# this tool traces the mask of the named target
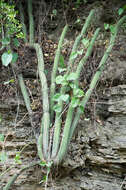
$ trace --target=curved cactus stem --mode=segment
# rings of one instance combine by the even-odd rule
[[[51,155],[53,159],[56,155],[59,147],[60,142],[60,138],[61,124],[61,117],[62,113],[61,112],[57,112],[55,117],[54,130],[53,140],[52,151],[52,155]],[[58,104],[60,107],[62,111],[63,108],[63,102],[61,99]],[[60,88],[63,90],[59,91],[61,92],[59,93],[63,95],[65,91],[66,87]]]
[[[60,53],[62,46],[63,41],[68,28],[68,26],[67,24],[64,28],[59,41],[58,46],[55,57],[54,62],[52,73],[51,77],[51,81],[50,94],[50,106],[51,122],[53,121],[53,117],[54,113],[53,108],[54,104],[53,97],[55,93],[55,80],[58,67],[59,60],[60,56]]]
[[[56,155],[58,151],[60,141],[60,137],[61,125],[61,117],[59,113],[57,113],[56,116],[57,119],[55,120],[54,127],[55,127],[54,130],[53,140],[52,151],[51,158],[55,158]]]
[[[72,54],[75,53],[76,53],[77,50],[79,45],[82,38],[85,34],[87,30],[87,29],[89,26],[94,15],[95,11],[93,10],[91,10],[88,17],[87,18],[83,27],[80,34],[78,35],[74,43],[71,53],[70,58]],[[76,58],[75,58],[71,60],[69,58],[68,67],[68,71],[66,72],[70,72],[71,68],[72,67],[73,67],[74,62]]]
[[[54,135],[53,144],[52,153],[52,157],[55,157],[59,146],[59,144],[60,138],[59,140],[60,133],[60,129],[61,121],[60,117],[61,113],[57,113],[56,116],[55,124],[54,127],[55,125]],[[99,29],[97,29],[91,41],[86,54],[82,60],[80,62],[77,68],[78,69],[77,71],[77,75],[79,79],[80,73],[80,72],[84,64],[87,60],[91,53],[93,48],[93,45],[98,35],[99,31]],[[84,26],[81,32],[81,36],[80,34],[76,39],[73,47],[72,52],[76,51],[81,39],[83,35],[86,31],[87,27],[88,27],[92,17],[94,13],[94,11],[91,11],[89,17],[88,17]],[[60,93],[63,94],[64,94],[66,89],[63,85],[63,87],[61,87],[61,89]],[[63,104],[61,99],[61,101],[59,103],[62,109]],[[68,74],[69,70],[69,69],[67,71]],[[68,68],[69,68],[70,68],[69,66],[68,64]],[[73,64],[73,62],[70,63]]]
[[[60,138],[59,139],[60,134],[61,122],[61,113],[56,113],[55,124],[54,123],[55,128],[54,133],[53,143],[52,150],[52,157],[55,157],[58,150]],[[87,18],[85,23],[81,31],[81,34],[77,36],[77,37],[73,46],[72,50],[71,55],[75,52],[77,51],[78,47],[83,36],[86,32],[87,28],[88,28],[92,18],[94,14],[94,10],[92,10]],[[70,71],[71,67],[73,64],[75,59],[70,60],[70,58],[68,64],[67,75]],[[60,94],[64,94],[66,89],[64,86],[62,86],[60,92]],[[62,108],[63,106],[62,99],[59,103],[60,107]],[[85,61],[87,60],[86,58]]]
[[[11,186],[12,185],[13,185],[19,175],[23,172],[31,167],[33,167],[40,164],[40,161],[36,161],[38,162],[32,163],[29,165],[22,168],[17,174],[13,175],[9,181],[6,185],[7,186],[3,187],[3,190],[9,190]]]
[[[104,68],[104,66],[109,55],[113,47],[117,34],[118,31],[120,26],[124,21],[125,19],[126,21],[126,16],[125,16],[120,19],[115,27],[115,30],[113,34],[111,34],[111,36],[108,48],[107,49],[104,54],[104,55],[101,60],[96,73],[95,74],[92,80],[88,90],[85,95],[81,102],[81,104],[84,108],[85,107],[95,87],[99,79]],[[76,115],[73,121],[70,133],[69,142],[70,140],[71,139],[73,134],[76,127],[81,114],[81,112],[79,108],[78,107]]]
[[[19,2],[19,6],[20,18],[22,25],[22,27],[24,35],[24,42],[27,43],[28,42],[27,37],[27,30],[26,26],[24,22],[24,13],[23,9],[22,4],[23,3]]]
[[[39,44],[35,43],[31,44],[28,45],[32,47],[36,50],[36,51],[38,63],[38,68],[39,76],[41,84],[41,91],[43,103],[43,114],[42,123],[44,124],[40,126],[44,128],[42,129],[40,130],[43,131],[43,138],[42,136],[43,142],[43,150],[44,156],[47,160],[48,156],[48,152],[49,140],[49,130],[50,122],[49,107],[48,90],[47,81],[44,71],[44,62],[42,50]]]
[[[44,159],[42,151],[42,143],[43,145],[42,140],[43,142],[42,136],[44,136],[40,133],[37,144],[37,148],[39,157],[42,162]]]
[[[32,11],[32,0],[28,0],[28,9],[29,23],[29,41],[30,43],[34,43],[34,21]]]
[[[65,126],[64,126],[62,138],[59,150],[55,159],[54,158],[54,163],[57,164],[61,162],[67,151],[68,146],[69,138],[70,129],[72,121],[74,109],[70,103],[69,108],[67,114],[66,120],[65,122]]]
[[[30,104],[30,99],[25,85],[22,74],[19,74],[18,77],[19,83],[21,90],[21,91],[23,95],[24,101],[27,109],[30,116],[32,115],[32,110]]]
[[[100,28],[99,28],[97,29],[96,30],[92,38],[88,48],[85,55],[80,61],[78,66],[77,67],[77,72],[76,70],[77,78],[77,84],[80,76],[80,74],[84,65],[91,54],[92,52],[93,46],[98,35],[100,30]]]

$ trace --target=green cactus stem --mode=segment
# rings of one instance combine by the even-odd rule
[[[23,3],[19,2],[19,6],[20,18],[22,24],[22,28],[24,36],[24,42],[27,43],[28,43],[27,36],[27,30],[26,26],[24,22],[24,13],[23,9],[22,4]]]
[[[21,91],[23,95],[24,101],[27,109],[30,116],[32,115],[32,110],[30,104],[30,99],[25,85],[22,74],[19,74],[18,77],[19,83],[21,90]]]
[[[30,168],[31,167],[33,167],[40,164],[40,161],[39,161],[32,163],[22,168],[17,174],[13,175],[9,181],[6,185],[7,186],[3,187],[3,190],[9,190],[12,184],[14,184],[14,183],[19,175],[25,171],[26,170]]]
[[[54,62],[53,68],[51,76],[51,80],[50,95],[50,105],[51,123],[53,120],[54,113],[53,108],[54,104],[53,97],[55,93],[55,85],[56,87],[55,82],[57,72],[58,66],[60,55],[61,50],[63,41],[68,28],[68,26],[67,24],[64,28],[59,41],[58,46],[55,57]]]
[[[95,34],[94,32],[93,38],[92,38],[88,48],[85,55],[81,60],[79,63],[79,65],[77,67],[77,72],[76,70],[77,78],[77,84],[80,76],[80,74],[84,65],[91,54],[92,52],[93,46],[99,33],[100,29],[99,27],[97,30],[96,28]]]
[[[29,41],[30,43],[34,43],[34,21],[32,11],[32,0],[28,0],[28,9],[29,23]]]
[[[52,149],[52,157],[54,158],[56,156],[58,149],[60,141],[60,137],[61,123],[61,113],[56,113],[56,115],[54,127],[55,127],[54,132],[53,144]],[[91,11],[88,17],[87,18],[85,23],[81,31],[81,34],[77,36],[77,37],[74,43],[72,50],[71,55],[77,51],[79,45],[82,38],[85,34],[89,25],[94,14],[94,10],[91,10]],[[69,59],[67,71],[67,73],[68,75],[70,71],[72,66],[73,66],[74,62],[75,59],[69,60],[71,59]],[[62,86],[60,92],[60,94],[64,94],[66,89],[66,87]],[[60,99],[59,104],[61,108],[62,111],[63,104],[62,99],[61,101]],[[86,58],[85,62],[87,60]],[[52,103],[51,105],[53,105]]]
[[[80,42],[85,34],[90,24],[95,12],[94,10],[91,10],[88,17],[87,18],[83,27],[80,34],[78,35],[74,43],[70,56],[70,58],[72,54],[76,52],[77,52],[78,47],[80,43]],[[69,58],[68,67],[68,71],[66,72],[70,72],[71,68],[71,66],[72,68],[75,60],[75,58],[71,60]]]
[[[125,19],[126,21],[126,16],[123,16],[118,22],[115,27],[115,29],[114,33],[111,34],[111,36],[108,48],[107,49],[104,54],[104,55],[101,60],[97,70],[92,80],[88,90],[85,95],[82,101],[81,100],[81,105],[85,108],[86,105],[96,85],[101,75],[104,68],[104,66],[110,53],[111,53],[112,48],[113,48],[116,37],[119,29],[121,25],[124,21]],[[76,115],[73,121],[70,133],[70,139],[72,138],[73,134],[78,123],[79,117],[80,119],[81,112],[79,108],[78,109]]]
[[[38,63],[38,68],[39,76],[41,84],[41,90],[43,105],[43,120],[42,118],[43,125],[40,126],[44,128],[42,129],[40,130],[43,131],[43,138],[42,136],[43,142],[43,152],[46,160],[48,156],[49,134],[50,118],[49,109],[49,105],[48,92],[48,88],[47,81],[44,71],[44,62],[42,50],[39,44],[35,43],[31,44],[26,44],[29,45],[31,47],[33,47],[36,51]]]
[[[72,121],[74,109],[70,103],[69,108],[67,114],[67,115],[64,128],[63,131],[62,138],[59,150],[55,159],[54,158],[54,163],[57,164],[61,162],[67,152],[69,137],[69,133]]]

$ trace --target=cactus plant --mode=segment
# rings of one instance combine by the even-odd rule
[[[43,115],[41,121],[41,131],[37,142],[38,154],[41,161],[46,161],[46,164],[52,162],[55,164],[60,164],[62,161],[67,151],[69,143],[77,126],[78,121],[82,112],[80,106],[85,107],[99,79],[104,68],[104,66],[114,44],[116,36],[120,26],[126,18],[126,16],[122,17],[118,22],[115,27],[115,32],[111,34],[110,42],[107,48],[94,76],[86,93],[84,94],[80,88],[79,90],[79,79],[82,68],[91,54],[93,49],[94,42],[98,36],[100,29],[98,28],[95,32],[90,42],[84,57],[79,62],[75,72],[71,72],[71,68],[75,65],[75,60],[76,56],[72,56],[78,51],[78,48],[83,37],[85,35],[94,15],[94,10],[91,11],[83,27],[81,33],[77,37],[73,46],[69,60],[67,66],[66,72],[57,77],[58,65],[61,53],[62,46],[65,35],[69,26],[65,26],[61,35],[55,57],[51,78],[50,95],[50,100],[49,95],[47,81],[46,76],[44,72],[44,62],[42,50],[39,44],[34,42],[34,25],[32,13],[32,0],[28,0],[29,27],[30,31],[29,36],[29,43],[27,39],[28,39],[26,29],[24,22],[24,18],[21,11],[21,20],[24,27],[25,38],[24,41],[28,43],[25,44],[30,47],[35,49],[38,61],[38,69],[41,86],[41,93],[43,104]],[[24,99],[29,115],[32,115],[30,106],[30,102],[26,88],[21,75],[18,76],[18,77]],[[66,115],[65,124],[63,127],[63,130],[61,130],[62,122],[62,114],[64,107],[64,101],[68,107]],[[55,100],[54,98],[56,94],[58,98],[57,103],[58,110],[54,109]],[[66,91],[68,85],[73,92],[71,97]],[[61,85],[60,90],[57,95],[56,86],[57,83]],[[8,190],[10,186],[6,185],[3,190]],[[54,133],[49,132],[53,126]],[[17,177],[16,175],[12,180],[13,183]],[[20,5],[20,10],[22,10],[21,3]]]

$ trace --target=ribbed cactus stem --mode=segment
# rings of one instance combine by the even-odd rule
[[[50,106],[51,122],[52,122],[54,114],[53,108],[54,104],[53,97],[55,93],[55,85],[56,87],[55,81],[57,72],[58,66],[60,55],[61,50],[63,41],[68,28],[68,26],[67,24],[64,28],[59,41],[58,46],[55,57],[54,62],[53,68],[51,76],[51,80],[50,95]]]
[[[42,50],[39,44],[35,43],[29,45],[34,48],[35,48],[37,56],[38,64],[38,68],[39,76],[41,84],[41,92],[43,104],[43,116],[42,120],[43,125],[41,126],[44,128],[40,130],[43,131],[42,141],[43,143],[43,150],[44,156],[47,160],[48,154],[49,138],[49,132],[50,120],[49,107],[48,90],[47,80],[44,72],[44,62]]]
[[[56,115],[54,127],[55,127],[54,132],[53,144],[52,149],[52,157],[55,157],[58,150],[60,138],[60,134],[61,122],[61,113],[56,113]],[[78,35],[73,46],[72,50],[71,55],[77,51],[78,47],[83,36],[86,32],[88,27],[89,27],[91,20],[94,14],[94,10],[92,10],[89,15],[83,27],[80,35]],[[75,59],[71,60],[69,59],[67,71],[67,75],[69,73],[72,66],[73,66],[74,60]],[[62,85],[60,92],[60,94],[64,94],[66,90],[67,89],[63,86]],[[59,104],[61,108],[63,107],[63,103],[61,99],[59,103]]]
[[[78,81],[77,79],[77,82],[79,82],[79,80],[80,74],[84,65],[91,54],[93,49],[93,46],[99,33],[100,29],[99,27],[98,30],[97,28],[92,38],[88,48],[85,55],[81,60],[79,63],[79,65],[77,67],[77,71],[76,72]]]
[[[20,170],[17,174],[14,174],[5,186],[4,188],[3,186],[3,190],[9,190],[11,186],[16,180],[18,176],[26,170],[30,168],[31,167],[33,167],[40,164],[40,161],[36,161],[36,162],[30,164],[26,166],[21,169]]]
[[[27,37],[27,30],[26,26],[24,22],[24,13],[23,9],[22,4],[23,3],[19,2],[19,6],[20,18],[22,26],[22,28],[24,36],[24,42],[27,43],[28,42]]]
[[[72,121],[74,109],[70,103],[69,108],[67,114],[67,115],[64,128],[63,131],[62,138],[59,150],[56,157],[54,161],[55,165],[57,162],[57,164],[61,162],[67,152],[68,145],[69,141],[69,137],[70,129]]]
[[[87,18],[83,27],[80,34],[78,35],[74,43],[71,53],[70,58],[71,56],[72,54],[77,52],[78,47],[80,44],[80,42],[85,34],[90,24],[95,12],[94,10],[91,10],[88,17]],[[68,69],[67,72],[71,72],[70,71],[73,66],[75,59],[74,57],[74,59],[70,60],[72,59],[69,59],[68,65]]]
[[[28,111],[28,113],[30,116],[31,118],[32,114],[32,110],[30,104],[30,100],[28,92],[26,88],[22,74],[19,74],[18,77],[18,79],[21,90],[24,100],[26,107]]]
[[[29,41],[30,43],[34,43],[34,21],[32,11],[32,0],[28,0],[28,9],[29,23]]]
[[[126,21],[126,16],[125,16],[120,19],[115,27],[115,29],[114,33],[111,34],[111,36],[108,48],[107,49],[104,54],[104,55],[101,60],[96,73],[95,74],[92,80],[88,90],[85,95],[81,102],[81,105],[85,108],[86,105],[96,85],[101,75],[104,68],[104,66],[108,57],[111,52],[112,48],[113,48],[114,44],[117,34],[118,31],[120,26],[124,21],[125,19]],[[73,121],[70,133],[70,140],[72,136],[78,123],[79,117],[80,119],[81,112],[79,108],[78,109],[76,115]]]

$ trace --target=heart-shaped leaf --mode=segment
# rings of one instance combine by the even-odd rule
[[[12,63],[16,63],[16,62],[18,58],[18,54],[14,52],[12,55],[13,55],[12,59]]]
[[[65,95],[61,95],[60,99],[64,101],[65,102],[67,102],[69,99],[69,94],[63,94]]]
[[[72,98],[71,104],[74,109],[76,107],[80,104],[80,100],[78,99],[79,98],[73,97]]]
[[[64,80],[64,77],[61,75],[60,75],[56,77],[56,84],[62,84]]]
[[[59,66],[58,70],[60,74],[61,73],[67,70],[66,68],[60,68]]]
[[[59,102],[58,101],[60,100],[61,94],[60,93],[56,93],[53,97],[53,101]]]
[[[84,96],[84,94],[83,90],[82,90],[78,88],[74,88],[73,92],[75,97],[78,97],[79,98]]]
[[[59,112],[59,114],[62,110],[60,105],[58,104],[57,104],[53,106],[53,109],[55,112]]]
[[[67,76],[67,80],[70,81],[72,81],[77,79],[77,74],[72,72],[73,73],[71,73]]]
[[[124,9],[123,8],[119,8],[118,13],[119,16],[123,14],[122,13],[124,12]]]
[[[14,38],[13,41],[15,47],[19,47],[20,45],[20,43],[17,38]]]
[[[2,55],[2,63],[4,66],[8,66],[10,62],[11,62],[13,57],[12,53],[4,52]]]
[[[84,38],[82,41],[83,45],[87,48],[89,45],[89,39]]]
[[[70,60],[72,60],[76,58],[78,54],[77,52],[73,52],[70,56]]]
[[[3,38],[2,41],[2,45],[5,46],[10,44],[10,38],[6,37],[8,38]]]

